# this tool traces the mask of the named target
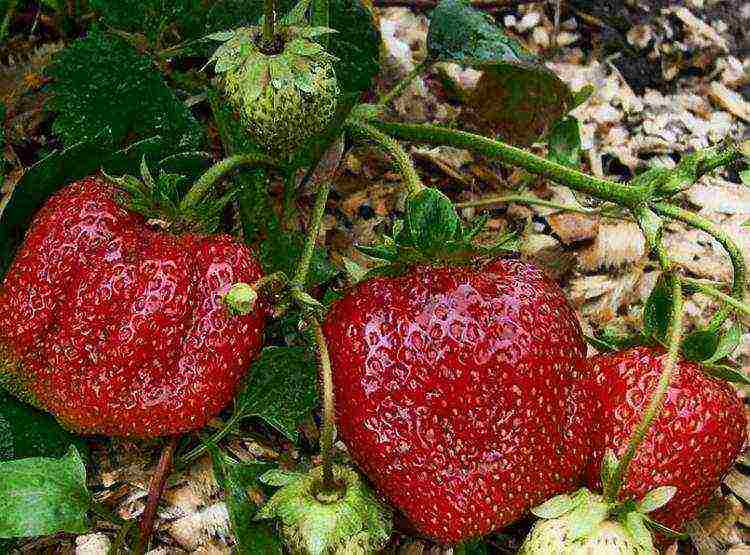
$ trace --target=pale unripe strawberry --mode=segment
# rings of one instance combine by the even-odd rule
[[[332,120],[336,109],[339,89],[333,66],[334,57],[327,53],[323,47],[310,39],[331,31],[325,28],[283,27],[279,30],[277,50],[268,54],[260,48],[260,30],[256,28],[240,28],[229,32],[213,35],[214,39],[224,41],[211,58],[228,101],[238,112],[245,126],[255,141],[273,155],[285,156],[327,127]]]

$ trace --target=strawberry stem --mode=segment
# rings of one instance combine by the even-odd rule
[[[382,150],[391,156],[401,172],[405,180],[405,184],[410,194],[414,194],[422,190],[424,186],[414,166],[413,160],[400,144],[393,138],[371,125],[361,121],[349,120],[346,125],[350,132],[373,142]]]
[[[315,246],[318,239],[328,197],[330,190],[330,182],[320,183],[316,196],[315,204],[311,216],[308,233],[302,254],[298,263],[296,271],[292,281],[292,285],[304,288],[307,277],[314,252]]]
[[[431,66],[433,59],[428,58],[417,65],[401,80],[388,92],[381,97],[378,103],[380,106],[385,107],[388,105],[398,96],[424,71]]]
[[[154,523],[158,506],[164,490],[167,479],[171,472],[173,457],[179,440],[179,436],[174,436],[168,440],[162,451],[158,464],[150,483],[149,487],[147,504],[141,519],[140,527],[141,531],[139,539],[134,552],[137,555],[144,555],[154,528]]]
[[[275,0],[264,0],[264,10],[263,33],[263,49],[267,52],[272,52],[274,47],[275,37],[276,4]]]
[[[683,329],[683,298],[681,281],[678,275],[671,274],[672,300],[667,354],[662,360],[662,372],[657,387],[652,396],[639,424],[634,430],[628,442],[626,449],[608,483],[603,485],[605,499],[612,503],[616,502],[629,467],[635,456],[638,448],[643,441],[653,422],[660,414],[669,385],[677,363]]]
[[[489,157],[496,158],[509,165],[522,168],[533,174],[545,176],[561,184],[603,200],[614,202],[629,208],[645,200],[647,190],[637,187],[631,187],[612,181],[591,176],[570,167],[559,164],[516,147],[472,133],[454,130],[434,125],[374,122],[369,126],[402,140],[421,143],[444,145],[473,150]]]
[[[514,204],[535,205],[555,209],[559,211],[577,213],[587,215],[604,215],[602,216],[618,219],[631,219],[623,216],[606,214],[603,209],[590,209],[548,201],[534,196],[516,195],[508,195],[506,196],[490,197],[455,204],[457,209],[475,207],[482,207],[497,204]]]
[[[312,330],[318,354],[320,377],[323,401],[323,421],[320,440],[320,446],[323,472],[322,491],[327,492],[333,492],[340,489],[334,478],[333,467],[335,428],[335,399],[331,365],[326,341],[319,320],[312,313],[308,312],[305,317]],[[299,259],[296,271],[292,281],[292,286],[298,292],[303,292],[325,212],[325,208],[330,190],[330,183],[326,181],[319,185],[303,252]],[[305,311],[305,305],[296,298]]]
[[[683,277],[682,280],[684,284],[690,286],[715,299],[723,302],[731,308],[743,313],[746,315],[750,315],[750,305],[724,293],[712,285],[703,281],[693,278]]]
[[[261,154],[252,153],[248,154],[240,154],[231,156],[215,164],[204,173],[194,184],[188,192],[180,204],[180,211],[184,212],[199,205],[205,196],[215,185],[220,180],[230,172],[242,166],[264,165],[265,166],[275,167],[276,163],[269,157]]]
[[[335,397],[330,359],[326,341],[320,324],[316,317],[309,318],[318,352],[320,368],[320,375],[323,393],[323,424],[320,441],[323,476],[323,491],[333,492],[341,488],[334,479],[333,464],[335,433]]]
[[[747,269],[742,251],[730,236],[703,217],[681,208],[664,202],[656,202],[652,207],[655,212],[671,219],[681,221],[706,233],[719,242],[729,255],[733,266],[733,283],[731,295],[736,301],[743,302],[745,291],[747,275]],[[717,331],[732,312],[731,304],[725,304],[712,319],[708,327],[709,330]]]

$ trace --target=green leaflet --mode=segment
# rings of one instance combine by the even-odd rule
[[[430,58],[435,61],[449,61],[483,70],[484,74],[467,102],[476,115],[474,123],[484,131],[497,134],[510,143],[527,146],[545,135],[553,122],[559,121],[574,105],[574,97],[565,83],[517,42],[504,34],[489,16],[473,8],[463,0],[442,0],[432,12],[427,42]]]
[[[58,114],[53,124],[53,131],[60,135],[67,147],[107,131],[109,142],[118,149],[134,137],[141,138],[160,135],[164,142],[158,153],[157,159],[181,151],[197,149],[203,141],[202,129],[190,112],[168,87],[150,58],[139,53],[123,39],[96,28],[85,37],[77,40],[59,54],[49,73],[53,80],[50,86],[51,97],[49,108]]]
[[[92,498],[86,487],[86,471],[82,460],[75,448],[71,447],[66,455],[60,459],[42,458],[29,458],[0,463],[0,538],[28,537],[52,534],[61,531],[80,534],[88,531],[89,527],[86,514],[92,504]]]
[[[297,427],[307,417],[317,405],[317,359],[308,349],[301,347],[265,347],[256,361],[251,367],[248,380],[236,399],[235,415],[242,418],[259,417],[295,443],[298,439]]]

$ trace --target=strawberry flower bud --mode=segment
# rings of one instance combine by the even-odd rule
[[[235,283],[230,289],[223,299],[231,314],[236,316],[238,315],[242,316],[247,315],[253,312],[258,299],[258,294],[251,286],[245,283]]]

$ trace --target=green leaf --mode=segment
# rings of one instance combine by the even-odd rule
[[[337,58],[334,67],[341,88],[343,92],[358,93],[369,89],[380,70],[380,59],[381,37],[372,12],[361,0],[330,0],[328,4],[329,8],[329,23],[325,26],[335,29],[336,33],[325,36],[328,52]]]
[[[629,512],[625,517],[624,526],[630,534],[637,545],[646,553],[653,553],[654,551],[653,540],[651,534],[645,524],[645,519],[644,515],[637,512]]]
[[[688,334],[683,338],[681,347],[683,356],[690,361],[701,362],[712,357],[717,350],[720,342],[720,338],[718,333],[712,330],[703,329],[694,331]]]
[[[544,136],[552,123],[561,119],[573,106],[573,97],[566,84],[553,72],[548,69],[516,41],[504,35],[489,16],[473,8],[463,0],[442,0],[432,13],[427,42],[429,54],[433,60],[453,62],[483,70],[484,74],[468,100],[475,113],[475,123],[485,132],[498,134],[506,141],[521,145],[527,145]]]
[[[647,493],[641,501],[638,507],[639,512],[644,513],[652,512],[664,506],[673,498],[677,491],[677,488],[673,486],[661,486]]]
[[[0,413],[0,462],[14,459],[14,444],[13,431],[9,422],[4,416],[4,415]]]
[[[297,427],[313,410],[318,404],[317,389],[317,359],[308,349],[301,347],[265,347],[256,362],[251,366],[249,378],[237,398],[235,412],[243,418],[259,417],[294,442],[298,441]]]
[[[551,498],[542,504],[531,509],[531,513],[540,518],[547,519],[553,519],[563,515],[571,511],[575,506],[574,498],[569,495],[563,494]]]
[[[286,543],[296,552],[304,552],[313,555],[322,555],[328,553],[376,553],[385,546],[392,532],[392,514],[389,508],[381,503],[353,469],[338,465],[333,468],[335,481],[345,484],[344,497],[337,500],[319,501],[318,496],[323,470],[319,467],[289,483],[276,492],[258,514],[256,519],[277,519],[281,521]]]
[[[576,168],[580,166],[581,145],[580,132],[580,126],[578,120],[572,116],[568,116],[556,122],[552,127],[548,138],[549,152],[548,157],[552,160],[560,164]]]
[[[668,538],[679,539],[688,539],[688,534],[678,532],[667,527],[651,519],[647,516],[643,514],[643,519],[645,523],[648,528],[655,531],[664,536]]]
[[[534,63],[537,59],[517,41],[508,37],[498,29],[491,17],[473,8],[467,3],[460,0],[442,0],[430,15],[430,25],[427,40],[427,46],[430,57],[435,60],[459,63],[465,66],[484,67],[500,63]]]
[[[743,333],[742,326],[739,322],[735,322],[721,337],[715,351],[711,357],[703,361],[707,364],[711,364],[716,363],[732,354],[737,348],[741,342]]]
[[[644,333],[646,337],[652,338],[658,341],[663,341],[666,336],[670,320],[673,300],[669,283],[669,279],[665,274],[660,277],[645,304],[643,313]]]
[[[263,16],[263,0],[219,0],[210,3],[211,8],[205,19],[206,31],[210,33],[243,27],[257,26]],[[292,0],[280,0],[277,4],[279,13],[286,13],[290,11],[296,2]]]
[[[0,388],[0,420],[4,420],[7,425],[6,429],[10,439],[10,456],[4,457],[0,453],[0,460],[20,459],[43,456],[48,457],[58,457],[65,454],[71,444],[75,444],[80,450],[85,450],[85,444],[80,440],[62,428],[56,420],[50,415],[19,401]],[[5,450],[0,447],[0,452]],[[1,437],[0,443],[4,443]]]
[[[568,516],[570,524],[569,531],[569,537],[572,542],[588,535],[602,522],[607,519],[609,506],[607,504],[589,497],[589,498],[576,507]]]
[[[66,456],[59,459],[43,458],[29,458],[0,463],[0,538],[28,537],[46,535],[62,532],[81,534],[87,532],[89,528],[86,515],[91,506],[92,498],[86,487],[86,471],[82,460],[75,448],[71,447]]]
[[[178,152],[196,149],[203,141],[202,128],[184,104],[180,102],[169,88],[149,57],[140,54],[123,39],[95,28],[86,38],[79,39],[60,53],[49,73],[52,78],[50,108],[58,114],[52,127],[67,147],[98,135],[104,130],[108,130],[112,144],[117,148],[134,139],[160,135],[165,142],[159,158]]]
[[[214,446],[211,450],[214,472],[220,485],[226,492],[225,500],[236,542],[235,552],[241,555],[252,555],[256,554],[273,555],[282,553],[282,548],[280,540],[268,524],[254,521],[259,508],[251,499],[248,492],[254,489],[259,490],[258,478],[273,465],[269,463],[262,462],[236,463],[230,460]]]
[[[489,555],[490,551],[490,547],[485,541],[479,540],[470,540],[457,545],[453,551],[454,555]]]
[[[698,330],[691,333],[683,339],[682,348],[683,355],[689,360],[712,366],[732,354],[739,345],[742,339],[742,327],[740,323],[735,323],[723,333],[708,329]]]
[[[744,370],[726,365],[714,364],[705,364],[701,367],[705,372],[714,377],[728,382],[739,383],[746,385],[750,385],[750,378]]]
[[[100,13],[103,20],[108,26],[133,33],[143,33],[152,44],[160,43],[164,46],[162,39],[172,39],[176,36],[187,38],[195,37],[203,32],[203,19],[206,13],[201,0],[91,0],[91,7]]]

